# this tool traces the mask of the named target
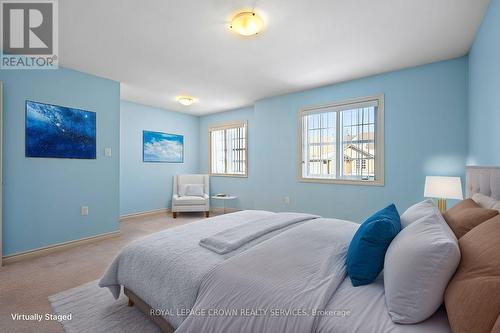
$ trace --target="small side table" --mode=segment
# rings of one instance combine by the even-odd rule
[[[223,206],[224,208],[223,213],[226,214],[226,202],[229,200],[234,200],[238,198],[237,196],[230,196],[232,195],[224,196],[217,196],[215,195],[210,197],[213,199],[223,200]]]

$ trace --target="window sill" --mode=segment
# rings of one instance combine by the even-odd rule
[[[248,178],[248,175],[246,174],[223,174],[209,173],[209,176],[214,177],[225,177],[242,178]]]
[[[381,186],[379,187],[385,186],[384,181],[384,180],[369,181],[355,180],[332,179],[318,178],[307,178],[299,177],[299,182],[310,183],[316,183],[333,184],[346,185],[369,186]]]

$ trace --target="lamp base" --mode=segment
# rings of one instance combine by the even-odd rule
[[[440,199],[442,198],[438,199],[438,208],[441,213],[445,213],[446,209],[446,199]]]

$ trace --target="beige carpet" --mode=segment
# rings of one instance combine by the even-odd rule
[[[190,214],[179,214],[177,220],[165,215],[147,218],[141,218],[120,223],[121,236],[73,248],[41,257],[5,265],[0,270],[0,332],[17,333],[27,333],[31,332],[44,333],[52,333],[63,332],[61,325],[56,321],[15,321],[11,318],[11,314],[39,314],[52,313],[48,298],[49,296],[100,278],[111,261],[121,248],[133,240],[155,232],[187,223],[203,218],[203,214],[194,213]]]

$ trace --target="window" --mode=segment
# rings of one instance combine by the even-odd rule
[[[384,185],[383,154],[384,95],[380,95],[327,105],[303,108],[299,114],[299,177],[301,181],[338,183],[349,184],[365,184]]]
[[[246,121],[226,123],[209,127],[209,171],[211,175],[243,177],[247,177],[247,125]]]

